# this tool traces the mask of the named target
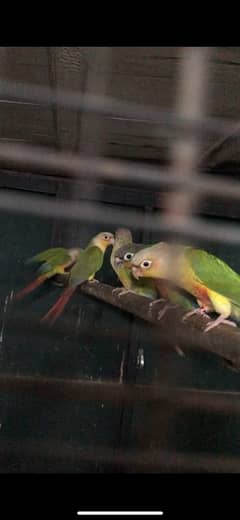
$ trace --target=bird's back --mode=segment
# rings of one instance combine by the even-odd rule
[[[78,259],[76,263],[72,269],[70,273],[69,281],[69,285],[78,285],[83,282],[93,277],[98,270],[102,267],[104,255],[100,248],[94,245],[91,245],[84,250],[80,251]]]

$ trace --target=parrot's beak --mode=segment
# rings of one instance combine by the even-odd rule
[[[115,240],[113,236],[111,239],[110,237],[110,244],[113,245],[114,245],[114,242]]]
[[[115,257],[115,263],[116,267],[119,267],[123,265],[123,260],[119,257]]]
[[[132,273],[134,277],[138,280],[139,278],[139,268],[135,266],[132,266]]]

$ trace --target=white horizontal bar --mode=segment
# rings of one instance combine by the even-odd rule
[[[148,516],[154,516],[163,515],[163,511],[78,511],[77,514],[81,516],[86,516],[84,515],[91,516],[109,516],[113,515],[118,516],[135,516],[139,515],[144,516],[150,515]]]

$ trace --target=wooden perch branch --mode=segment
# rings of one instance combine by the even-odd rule
[[[167,341],[175,346],[180,346],[184,349],[209,351],[221,357],[236,369],[240,371],[240,328],[236,329],[223,324],[212,330],[207,333],[203,332],[208,322],[206,316],[194,315],[183,322],[182,319],[186,312],[180,308],[169,308],[161,319],[162,320],[158,320],[158,313],[162,310],[165,305],[163,302],[156,303],[151,310],[150,306],[151,300],[143,296],[140,296],[133,293],[121,294],[122,288],[118,291],[114,291],[115,287],[100,282],[96,283],[84,283],[79,289],[84,293],[114,306],[154,325],[158,327],[161,341],[165,337]],[[57,276],[55,281],[59,284],[66,285],[68,276]]]

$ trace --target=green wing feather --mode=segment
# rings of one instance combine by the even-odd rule
[[[96,246],[91,246],[80,252],[78,259],[76,263],[71,271],[69,279],[69,285],[72,286],[78,285],[83,282],[88,280],[90,277],[94,276],[97,271],[99,271],[102,266],[104,258],[104,255],[100,248]]]
[[[71,259],[67,249],[63,248],[51,248],[43,251],[38,254],[27,260],[27,264],[32,263],[39,263],[46,262],[57,264],[66,263],[67,261]]]
[[[181,307],[186,310],[191,310],[195,308],[196,306],[196,304],[187,297],[185,296],[180,292],[173,290],[169,290],[168,293],[168,297],[170,302],[175,305],[179,305]]]
[[[211,254],[203,250],[190,248],[186,248],[185,254],[194,273],[198,280],[207,287],[231,300],[231,302],[238,306],[240,305],[240,275],[231,269],[225,262]]]

